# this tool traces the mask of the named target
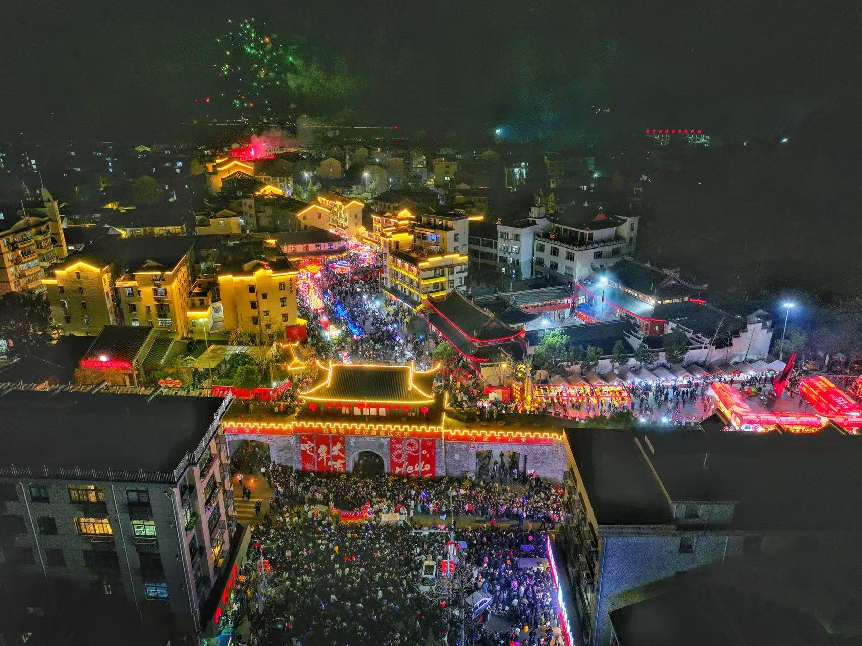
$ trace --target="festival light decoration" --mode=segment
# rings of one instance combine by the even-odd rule
[[[722,382],[714,382],[710,387],[713,394],[717,408],[732,425],[744,431],[764,432],[780,427],[788,431],[796,433],[809,433],[819,431],[827,422],[826,417],[801,411],[756,410],[752,408],[738,389]]]
[[[852,397],[823,375],[805,378],[800,382],[799,393],[816,411],[851,432],[858,432],[862,425],[862,406]]]
[[[558,570],[554,558],[551,539],[549,533],[546,536],[546,546],[552,583],[555,588],[559,622],[561,630],[561,635],[566,646],[572,646],[572,633],[569,621],[563,593],[563,585],[559,578]]]

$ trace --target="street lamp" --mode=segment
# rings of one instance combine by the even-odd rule
[[[783,360],[783,344],[785,339],[787,322],[788,322],[789,313],[790,309],[794,308],[796,304],[793,302],[785,302],[781,305],[786,311],[785,319],[780,345],[779,356],[779,360]]]
[[[599,282],[600,286],[602,287],[601,308],[601,314],[603,318],[605,311],[605,289],[608,284],[608,280],[606,276],[601,276]]]

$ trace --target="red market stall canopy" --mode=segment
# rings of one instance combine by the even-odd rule
[[[728,384],[716,382],[710,386],[717,408],[728,421],[735,427],[745,431],[762,432],[776,429],[780,426],[787,431],[795,433],[807,433],[816,432],[826,425],[827,421],[825,417],[801,411],[758,410],[753,408],[738,389]]]

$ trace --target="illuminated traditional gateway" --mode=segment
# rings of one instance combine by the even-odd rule
[[[271,407],[244,413],[245,404],[239,404],[229,411],[223,424],[231,446],[243,439],[252,439],[269,443],[272,461],[306,471],[342,472],[353,471],[364,452],[375,454],[382,463],[383,472],[412,476],[475,475],[503,458],[506,467],[537,472],[541,476],[561,480],[565,468],[566,454],[564,435],[559,431],[530,429],[463,423],[447,417],[445,410],[445,396],[433,391],[433,381],[440,366],[422,372],[413,366],[329,364],[319,364],[318,377],[310,387],[299,395],[298,411],[292,415],[274,413]]]

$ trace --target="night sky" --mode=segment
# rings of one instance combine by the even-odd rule
[[[356,82],[347,118],[358,123],[398,124],[415,129],[462,131],[503,125],[528,137],[600,127],[621,132],[646,127],[691,127],[749,135],[757,132],[780,133],[820,104],[829,102],[858,85],[860,12],[852,2],[662,2],[447,0],[436,2],[290,2],[266,0],[244,3],[183,1],[136,3],[96,0],[79,3],[33,0],[5,7],[2,31],[3,65],[0,88],[4,130],[37,129],[59,134],[88,132],[106,137],[133,131],[159,133],[201,113],[193,98],[218,94],[219,87],[211,65],[220,59],[214,39],[225,32],[227,20],[253,16],[286,40],[297,40],[304,55],[326,69],[345,68]],[[588,106],[609,105],[613,111],[597,126]]]

